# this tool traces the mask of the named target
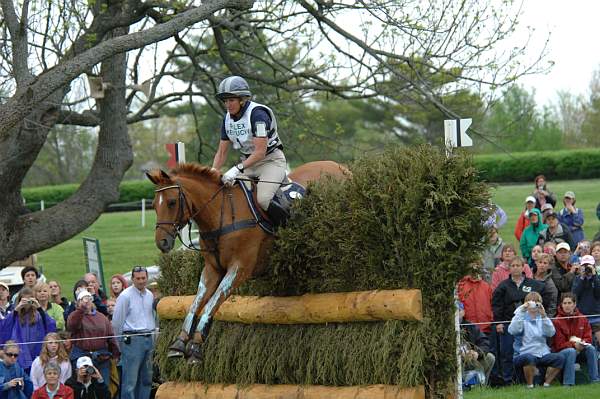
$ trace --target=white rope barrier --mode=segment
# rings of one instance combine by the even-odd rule
[[[511,320],[507,320],[509,321],[496,321],[478,322],[460,323],[461,326],[475,325],[502,324],[507,324],[511,322]],[[570,316],[558,317],[545,317],[551,320],[559,320],[566,319],[583,318],[600,317],[600,314],[589,315],[585,315],[581,314],[583,315]]]

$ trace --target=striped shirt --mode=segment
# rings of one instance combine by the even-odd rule
[[[153,294],[147,288],[141,291],[132,285],[126,289],[118,296],[112,320],[113,327],[115,335],[120,335],[125,331],[149,332],[155,330],[155,320],[153,314]]]

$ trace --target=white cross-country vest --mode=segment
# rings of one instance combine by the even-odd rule
[[[248,156],[252,154],[254,149],[251,121],[252,110],[258,107],[264,108],[268,113],[271,119],[271,123],[264,132],[257,131],[256,137],[267,136],[267,154],[271,152],[281,144],[277,131],[277,125],[275,116],[272,110],[266,106],[255,102],[251,102],[239,120],[235,121],[231,117],[229,113],[226,114],[224,122],[225,132],[232,143],[234,148],[240,150],[243,155]]]

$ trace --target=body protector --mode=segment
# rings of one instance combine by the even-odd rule
[[[242,116],[236,122],[228,112],[224,120],[224,129],[228,139],[232,142],[234,149],[238,149],[243,155],[247,157],[251,155],[255,149],[253,139],[255,137],[267,137],[267,154],[282,146],[278,135],[276,119],[272,110],[267,106],[250,101]],[[266,126],[266,122],[260,121],[255,122],[255,132],[253,133],[251,117],[253,110],[264,109],[268,114],[271,120],[270,125]]]

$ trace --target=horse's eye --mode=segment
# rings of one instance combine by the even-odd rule
[[[170,209],[171,208],[175,206],[177,201],[175,200],[177,199],[170,199],[167,201],[167,205]]]

